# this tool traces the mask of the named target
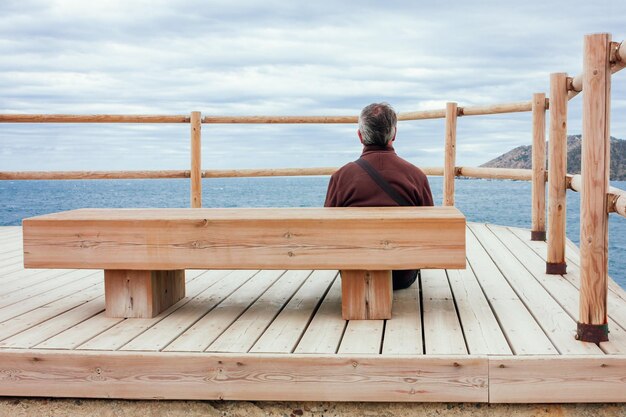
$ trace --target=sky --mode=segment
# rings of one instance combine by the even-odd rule
[[[489,1],[276,1],[52,0],[48,1],[4,0],[0,2],[0,113],[129,114],[160,114],[187,115],[194,110],[206,115],[356,115],[370,102],[388,101],[398,112],[443,108],[451,100],[462,106],[528,101],[535,92],[549,92],[549,73],[566,71],[571,77],[581,72],[583,36],[589,33],[610,32],[615,42],[626,38],[626,4],[623,0]],[[189,169],[189,125],[181,124],[0,124],[0,171]],[[202,168],[211,169],[339,166],[358,157],[361,149],[354,124],[342,125],[202,125]],[[457,165],[477,166],[513,148],[531,143],[531,114],[461,117],[458,122]],[[399,122],[396,152],[418,166],[443,166],[444,120]],[[626,139],[626,69],[612,78],[612,136]],[[570,102],[568,134],[578,134],[581,130],[581,95]]]

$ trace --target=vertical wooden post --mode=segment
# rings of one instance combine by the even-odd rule
[[[531,240],[536,241],[546,241],[546,198],[545,193],[546,153],[545,132],[546,124],[545,120],[546,106],[545,93],[534,93],[532,103],[532,129],[533,133],[532,156],[532,168],[533,172],[532,181],[532,217]]]
[[[610,163],[610,94],[611,76],[609,59],[611,36],[606,34],[585,35],[584,48],[583,81],[583,115],[581,203],[580,258],[580,314],[577,329],[577,339],[596,343],[608,340],[607,309],[608,271],[608,224],[607,193],[609,189]]]
[[[568,102],[567,73],[552,73],[550,80],[550,125],[549,148],[549,168],[548,177],[549,181],[548,228],[548,245],[546,273],[551,274],[566,274],[565,254],[566,236],[566,185],[567,163],[567,106]]]
[[[201,113],[198,111],[193,111],[190,118],[191,130],[191,169],[190,173],[191,183],[191,208],[198,208],[202,207],[201,154]]]
[[[341,270],[342,296],[342,316],[344,320],[368,320],[391,319],[392,315],[393,290],[392,271],[386,270],[376,271],[354,270]]]
[[[443,195],[443,206],[454,206],[454,192],[456,168],[455,169],[456,151],[456,137],[457,115],[457,103],[451,102],[446,103],[445,148],[444,174]]]
[[[140,270],[104,270],[105,284],[105,313],[106,317],[129,318],[151,318],[157,315],[185,297],[185,270],[160,270],[156,271]]]

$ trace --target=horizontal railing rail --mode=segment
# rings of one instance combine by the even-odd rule
[[[610,69],[612,75],[626,67],[626,48],[623,43],[611,42],[610,49],[611,47],[610,56]],[[571,99],[578,95],[583,89],[583,83],[584,73],[581,73],[570,79],[568,90],[568,99]]]
[[[157,179],[190,178],[191,170],[150,170],[148,171],[8,171],[0,172],[0,180],[65,180],[106,179]],[[339,169],[335,167],[316,167],[312,168],[292,168],[258,169],[201,170],[201,178],[265,177],[294,176],[326,176],[331,175]],[[525,169],[492,168],[480,167],[469,167],[457,166],[455,170],[455,177],[528,181],[532,181],[532,169]],[[444,176],[444,167],[422,167],[420,168],[427,176]],[[547,181],[547,174],[544,179]]]
[[[190,117],[185,115],[120,115],[110,114],[88,115],[64,114],[0,114],[0,123],[149,123],[190,123]],[[207,124],[354,124],[358,122],[358,116],[270,116],[204,116],[201,122]],[[528,112],[532,110],[532,101],[504,103],[492,105],[457,107],[457,116],[493,115],[520,112]],[[445,118],[446,109],[437,109],[400,113],[398,115],[398,121],[406,121]],[[546,107],[549,102],[546,98]]]
[[[607,193],[608,211],[610,213],[616,213],[626,218],[626,191],[616,187],[610,186]],[[568,175],[566,183],[568,188],[573,191],[581,192],[582,188],[582,177],[579,173],[575,175]]]

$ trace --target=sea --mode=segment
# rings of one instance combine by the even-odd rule
[[[0,181],[0,226],[19,226],[23,218],[49,213],[79,208],[150,207],[189,207],[190,183],[189,179],[165,179],[161,180],[120,180]],[[318,207],[323,205],[329,177],[314,177],[219,178],[202,180],[203,194],[202,201],[204,207]],[[531,229],[531,183],[523,181],[471,179],[457,179],[455,183],[455,203],[469,221],[521,227]],[[626,219],[611,213],[609,223],[609,275],[621,286],[626,289]],[[567,237],[578,244],[579,240],[579,220],[580,194],[567,191]],[[429,177],[436,204],[442,204],[442,177]],[[613,181],[611,185],[626,190],[626,181]]]

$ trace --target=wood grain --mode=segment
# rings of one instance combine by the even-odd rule
[[[545,138],[546,122],[546,102],[544,93],[536,93],[533,95],[532,108],[532,133],[533,137],[532,152],[532,168],[533,172],[532,181],[532,232],[546,233],[546,188],[545,184],[546,172],[546,142]]]
[[[337,276],[337,271],[320,270],[314,271],[272,323],[268,327],[249,352],[256,353],[292,353],[301,339],[307,327],[313,318],[317,308],[320,302]]]
[[[545,403],[626,402],[626,356],[594,357],[549,357],[536,356],[532,357],[489,357],[489,387],[490,403]]]
[[[106,313],[107,317],[130,318],[152,318],[176,303],[185,296],[185,270],[161,270],[157,271],[135,270],[109,270],[104,271]]]
[[[295,350],[295,353],[320,354],[336,353],[338,349],[347,325],[347,321],[343,320],[341,316],[341,279],[336,279],[324,299],[318,310],[315,314]]]
[[[248,352],[274,320],[278,314],[313,271],[300,270],[302,271],[286,271],[276,283],[266,291],[233,323],[205,350],[212,352],[220,352],[243,353]]]
[[[584,92],[583,97],[583,130],[581,170],[582,181],[580,211],[580,313],[579,322],[585,324],[602,325],[607,323],[608,244],[608,225],[607,194],[609,187],[610,163],[610,97],[611,77],[609,65],[609,44],[612,38],[607,34],[585,35],[583,79]]]
[[[572,262],[568,272],[565,276],[545,274],[543,266],[545,261],[545,242],[530,241],[525,231],[514,228],[506,228],[513,234],[517,236],[518,240],[507,239],[506,244],[520,261],[524,263],[542,285],[574,320],[578,319],[579,309],[579,293],[578,289],[571,280],[576,274],[577,265]],[[615,321],[609,319],[610,341],[600,343],[600,348],[605,352],[611,354],[626,354],[626,320],[624,323],[623,328]],[[626,305],[623,298],[621,304]]]
[[[545,289],[538,281],[534,279],[534,275],[529,271],[532,258],[522,257],[520,261],[516,257],[516,251],[507,247],[505,242],[517,242],[517,238],[504,228],[494,226],[472,225],[472,229],[492,256],[509,283],[533,315],[548,337],[561,354],[573,355],[578,354],[602,354],[601,350],[593,343],[583,343],[574,339],[576,324],[563,308]],[[536,271],[537,263],[533,264],[536,273],[544,271]]]
[[[387,207],[381,208],[168,209],[86,209],[41,216],[23,220],[25,267],[152,270],[197,269],[362,269],[374,270],[428,268],[463,268],[465,264],[465,217],[454,207]]]
[[[493,168],[479,167],[457,167],[457,176],[474,178],[497,179],[506,179],[528,181],[532,181],[532,170],[528,169]]]
[[[473,270],[480,285],[509,343],[514,355],[559,354],[547,337],[532,315],[509,284],[506,279],[480,241],[473,233],[468,233],[468,261]]]
[[[457,103],[449,102],[446,106],[445,139],[444,168],[443,195],[443,206],[454,206],[454,190],[456,170],[455,166],[456,162],[456,141],[457,119]]]
[[[175,351],[196,352],[203,351],[208,347],[227,329],[268,289],[283,275],[285,271],[272,271],[264,270],[255,274],[227,297],[218,297],[211,305],[212,309],[206,314],[195,320],[192,325],[183,332],[163,350],[169,351]]]
[[[548,233],[547,237],[548,247],[547,263],[556,265],[565,264],[566,220],[566,192],[567,156],[567,73],[552,73],[550,80],[550,132],[549,149],[548,222]]]
[[[456,309],[454,300],[445,270],[421,270],[421,279],[423,306],[423,320],[425,351],[427,355],[456,354],[467,354],[467,350],[462,329]]]
[[[392,278],[392,274],[391,270],[379,271],[351,270],[341,270],[342,294],[342,316],[344,320],[369,320],[390,319],[392,314],[393,291]]]
[[[0,356],[0,395],[7,396],[84,397],[94,398],[232,400],[353,401],[465,401],[484,402],[488,401],[487,372],[487,359],[483,357],[474,358],[456,357],[369,357],[360,355],[340,356],[298,355],[260,355],[149,353],[110,353],[90,352],[72,353],[60,351],[43,352],[1,351]]]
[[[202,207],[202,186],[201,155],[202,150],[201,145],[201,113],[197,111],[191,112],[190,121],[191,134],[190,143],[191,162],[190,177],[191,177],[190,192],[191,208],[197,208]]]
[[[510,355],[512,352],[496,318],[481,288],[471,267],[468,265],[465,270],[448,270],[447,272],[462,328],[466,344],[470,354],[489,354]]]
[[[383,355],[420,355],[424,353],[422,334],[422,325],[420,301],[419,286],[419,279],[408,288],[401,290],[393,291],[394,303],[391,320],[386,321],[384,332],[382,352]]]
[[[113,115],[109,114],[91,115],[53,114],[0,114],[0,123],[189,123],[189,116],[175,115]]]
[[[178,336],[186,327],[177,327],[177,325],[183,326],[189,318],[188,311],[193,308],[199,316],[216,305],[210,303],[211,299],[207,300],[205,293],[214,294],[218,300],[222,299],[220,292],[223,282],[233,280],[236,289],[239,277],[229,273],[223,280],[226,271],[186,271],[186,275],[191,279],[186,283],[188,296],[153,318],[143,319],[124,320],[107,328],[104,332],[92,332],[91,326],[86,332],[91,332],[88,336],[74,346],[74,349],[107,351],[140,347],[140,350],[159,350]],[[250,272],[246,270],[245,278],[249,277]],[[54,344],[50,343],[50,347],[55,348]],[[242,275],[242,270],[237,272]],[[205,308],[203,301],[207,304]]]

